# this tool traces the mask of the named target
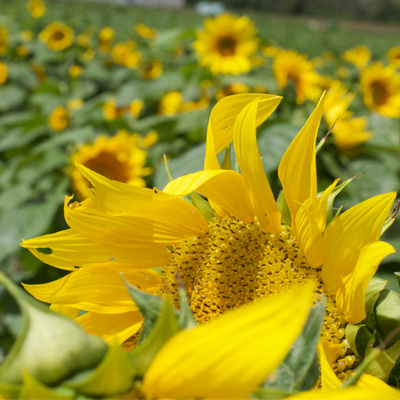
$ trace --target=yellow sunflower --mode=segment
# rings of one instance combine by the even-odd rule
[[[312,63],[307,59],[305,55],[298,53],[292,49],[288,51],[279,51],[274,58],[274,66],[273,64],[274,75],[279,88],[282,90],[287,87],[288,83],[293,83],[296,94],[296,100],[297,104],[303,104],[306,99],[317,100],[320,94],[319,84],[320,78],[319,74],[315,71]]]
[[[236,75],[242,73],[247,73],[253,67],[250,58],[257,50],[258,46],[258,41],[256,37],[256,30],[252,21],[247,16],[236,17],[232,15],[226,14],[213,18],[209,18],[205,20],[203,31],[198,32],[197,39],[192,45],[200,58],[200,64],[209,68],[213,74],[227,74]]]
[[[133,69],[139,67],[141,60],[141,53],[137,50],[137,46],[136,42],[132,41],[128,41],[126,42],[120,42],[116,44],[113,48],[111,52],[114,63],[124,66],[128,68]]]
[[[67,110],[64,106],[58,106],[56,107],[55,107],[51,114],[50,114],[48,122],[50,127],[55,131],[63,131],[68,125],[70,120],[70,116]]]
[[[157,32],[155,29],[151,28],[146,25],[142,23],[140,23],[135,25],[135,30],[138,34],[140,36],[145,39],[152,39],[156,37],[157,33]]]
[[[107,179],[83,166],[78,167],[92,187],[86,200],[80,203],[71,201],[71,197],[66,197],[64,210],[69,229],[22,242],[23,246],[45,263],[70,271],[64,278],[45,284],[24,286],[36,298],[77,316],[79,310],[89,311],[76,319],[87,331],[111,340],[115,334],[122,343],[138,332],[142,323],[141,315],[125,289],[119,275],[121,271],[127,280],[142,290],[163,296],[168,294],[178,303],[177,275],[185,288],[194,318],[201,323],[210,321],[226,311],[308,281],[315,282],[317,295],[324,294],[328,304],[321,338],[336,349],[336,357],[332,360],[333,368],[339,379],[344,380],[359,361],[348,346],[345,336],[346,323],[358,323],[365,318],[365,290],[383,257],[394,252],[393,247],[379,239],[396,194],[388,193],[371,198],[332,218],[327,204],[338,181],[333,182],[323,193],[317,194],[316,139],[323,108],[323,98],[283,156],[278,171],[287,205],[281,213],[264,172],[256,141],[256,129],[276,108],[281,100],[280,96],[257,94],[240,94],[226,97],[215,106],[211,114],[207,133],[205,169],[173,180],[162,191],[136,187]],[[241,174],[231,169],[222,169],[216,155],[233,143]],[[153,267],[162,267],[161,275],[153,271]],[[191,203],[181,198],[191,193]],[[207,198],[209,203],[197,196],[196,192]]]
[[[0,25],[0,55],[3,55],[7,53],[8,49],[8,43],[9,33],[7,27],[4,25]]]
[[[113,28],[106,26],[108,27],[105,27],[99,32],[98,37],[98,45],[100,50],[104,52],[108,52],[111,48],[112,42],[114,41],[115,37],[115,33]]]
[[[1,62],[0,63],[0,85],[2,85],[7,81],[8,77],[8,69],[7,65]]]
[[[364,103],[369,109],[387,117],[398,118],[400,117],[400,76],[392,66],[385,66],[380,62],[376,62],[368,67],[364,68],[361,72],[360,80],[363,99]]]
[[[46,8],[45,3],[41,0],[30,0],[27,5],[28,10],[30,14],[33,18],[39,18],[43,16],[46,10]]]
[[[364,45],[361,45],[354,48],[346,50],[342,55],[342,58],[359,68],[361,68],[365,67],[368,63],[371,57],[371,53],[368,47]]]
[[[71,175],[74,191],[80,198],[86,198],[88,195],[89,182],[81,174],[75,166],[75,162],[81,164],[113,180],[137,186],[143,187],[147,185],[143,178],[152,172],[151,168],[145,167],[147,159],[147,155],[146,151],[139,147],[140,143],[140,137],[135,134],[129,134],[126,130],[121,130],[115,136],[109,137],[102,135],[98,136],[94,143],[81,146],[77,151],[70,156],[70,162],[72,171]]]
[[[141,74],[143,78],[147,80],[151,80],[156,79],[161,76],[163,69],[163,67],[161,61],[157,60],[153,60],[143,65]]]
[[[162,97],[158,106],[157,114],[172,116],[176,114],[181,111],[181,108],[183,104],[183,96],[181,92],[177,91],[171,91],[166,94]]]
[[[396,68],[400,68],[400,46],[395,46],[397,47],[392,47],[387,53],[387,58],[389,62],[390,65]]]
[[[57,51],[62,51],[70,47],[73,43],[74,38],[74,34],[73,29],[61,22],[55,21],[46,27],[39,35],[39,39],[47,45],[49,49]]]

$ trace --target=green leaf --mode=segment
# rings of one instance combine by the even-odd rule
[[[152,330],[145,340],[132,351],[129,354],[130,360],[136,371],[139,376],[144,376],[154,357],[167,341],[180,330],[176,314],[168,297],[163,302],[161,313]]]
[[[10,110],[18,106],[23,103],[27,95],[27,92],[19,87],[18,86],[9,84],[2,87],[0,87],[0,111],[5,112]]]
[[[371,363],[366,370],[367,373],[373,375],[377,377],[385,382],[387,382],[391,372],[396,363],[399,359],[400,355],[400,341],[397,341],[393,346],[381,352]],[[376,349],[369,347],[367,347],[365,356],[367,357],[370,353]]]
[[[114,342],[109,348],[104,358],[94,371],[80,375],[78,379],[67,381],[62,384],[73,389],[77,392],[90,396],[111,396],[127,392],[132,386],[135,372],[127,355],[118,343]]]
[[[351,324],[347,324],[345,331],[345,336],[348,343],[353,352],[361,358],[363,358],[365,354],[366,349],[370,344],[375,342],[375,339],[372,330],[368,328],[365,324],[359,324],[355,325]]]
[[[294,391],[291,391],[283,389],[278,388],[266,387],[262,387],[264,388],[259,388],[252,393],[252,398],[260,399],[265,400],[276,400],[283,399],[289,396],[294,395],[298,392]]]
[[[284,224],[291,226],[291,216],[290,211],[287,204],[285,196],[283,189],[279,194],[277,201],[277,205],[279,210],[281,214],[281,223]]]
[[[318,344],[321,330],[325,313],[325,298],[323,301],[315,305],[312,309],[302,333],[293,345],[290,351],[275,373],[273,381],[266,381],[263,386],[265,388],[278,388],[291,391],[300,389],[309,390],[314,387],[318,380],[319,376],[319,368],[315,368],[315,362],[317,355],[316,348]]]
[[[194,192],[190,194],[190,198],[192,203],[200,212],[203,216],[207,222],[209,222],[216,216],[215,212],[208,201],[204,199],[198,194]]]
[[[366,317],[363,322],[370,328],[374,331],[376,329],[375,314],[375,305],[382,291],[384,290],[388,283],[388,281],[375,277],[373,277],[368,284],[366,291],[365,297],[365,301]]]
[[[377,326],[377,329],[384,339],[385,338],[393,333],[393,331],[397,330],[396,336],[391,339],[390,343],[393,343],[395,341],[400,340],[400,332],[398,332],[400,325],[400,294],[392,290],[384,289],[376,303],[375,308],[375,318]]]
[[[4,383],[0,382],[0,396],[2,396],[7,400],[13,400],[18,398],[18,395],[21,389],[21,385],[11,384]]]
[[[186,292],[183,286],[178,280],[178,290],[180,302],[180,309],[179,314],[178,323],[181,329],[188,329],[192,328],[197,325],[190,308],[190,304],[187,297]]]
[[[24,317],[22,330],[9,354],[0,368],[0,383],[18,384],[23,382],[22,370],[26,370],[42,383],[50,385],[58,382],[75,372],[89,368],[98,364],[105,354],[107,346],[103,340],[97,337],[86,334],[77,323],[61,314],[52,312],[41,303],[31,297],[0,272],[0,281],[17,302],[23,313]]]

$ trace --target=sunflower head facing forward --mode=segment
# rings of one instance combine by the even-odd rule
[[[47,45],[49,49],[57,51],[62,51],[68,48],[73,44],[74,38],[74,33],[72,28],[65,24],[59,21],[55,21],[46,27],[39,35],[39,39]]]
[[[213,18],[206,19],[204,29],[198,33],[197,38],[193,45],[200,59],[200,64],[209,68],[213,74],[226,74],[235,75],[248,72],[252,66],[250,58],[257,50],[258,46],[258,41],[256,37],[256,30],[252,21],[246,16],[237,17],[226,14]]]

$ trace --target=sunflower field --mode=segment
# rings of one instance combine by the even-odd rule
[[[400,27],[357,29],[349,23],[229,12],[203,18],[192,8],[160,10],[124,4],[39,0],[0,1],[0,399],[89,399],[93,398],[152,399],[254,398],[259,399],[400,399],[400,222],[398,218],[400,177]]]

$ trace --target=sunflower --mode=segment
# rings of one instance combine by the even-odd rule
[[[360,80],[364,104],[370,109],[384,116],[395,118],[400,118],[400,76],[392,66],[385,66],[380,62],[376,62],[370,66],[363,69],[361,73]]]
[[[46,27],[39,35],[39,39],[47,45],[49,49],[57,51],[62,51],[70,47],[73,43],[74,38],[74,34],[73,29],[61,22],[55,21]]]
[[[250,57],[257,51],[258,41],[256,37],[256,31],[253,23],[247,16],[236,17],[232,15],[225,14],[213,18],[209,18],[205,20],[203,31],[198,32],[197,39],[192,45],[200,58],[200,64],[209,68],[213,74],[228,74],[235,75],[249,72],[252,67]]]
[[[27,6],[29,12],[32,17],[37,19],[43,16],[46,10],[46,8],[45,3],[41,0],[30,0],[27,5]]]
[[[163,69],[163,67],[161,61],[157,60],[151,60],[151,61],[143,65],[141,74],[143,78],[147,80],[151,80],[156,79],[161,76]]]
[[[297,104],[303,104],[306,99],[317,100],[320,93],[319,85],[320,78],[319,74],[315,71],[312,63],[307,59],[305,55],[298,53],[292,49],[288,51],[281,51],[277,53],[274,59],[274,63],[273,68],[276,81],[280,90],[282,90],[287,87],[289,83],[293,83],[296,96],[296,100]]]
[[[138,23],[140,24],[136,24],[134,28],[138,35],[145,39],[152,39],[156,37],[157,33],[157,32],[155,29],[151,28],[146,25],[142,23]]]
[[[371,57],[371,53],[368,47],[364,45],[361,45],[354,48],[346,50],[342,55],[342,58],[359,68],[361,68],[365,67],[368,63]]]
[[[38,299],[77,313],[81,310],[89,311],[76,319],[88,332],[98,334],[109,340],[115,335],[124,342],[140,329],[142,322],[136,306],[130,299],[119,276],[121,271],[128,281],[145,291],[163,296],[168,294],[178,303],[178,279],[185,288],[193,315],[199,323],[210,321],[229,310],[307,281],[314,281],[317,294],[326,296],[327,307],[321,339],[335,348],[336,356],[332,361],[334,371],[341,380],[349,376],[359,361],[348,346],[345,336],[346,323],[358,323],[365,318],[365,293],[367,285],[383,257],[394,252],[393,246],[378,240],[396,194],[390,193],[373,197],[332,218],[328,205],[338,180],[334,182],[322,193],[317,195],[316,138],[323,108],[323,98],[282,157],[278,172],[287,206],[279,208],[264,172],[256,141],[256,129],[276,108],[281,100],[280,96],[257,94],[240,94],[226,97],[215,106],[211,114],[207,133],[205,170],[172,180],[162,191],[136,187],[109,180],[83,166],[78,167],[92,186],[88,199],[80,203],[71,201],[71,197],[66,197],[64,210],[69,229],[23,242],[22,245],[44,262],[72,272],[59,280],[41,285],[25,285],[26,289]],[[231,169],[222,169],[216,155],[233,143],[241,174]],[[162,267],[161,275],[152,271],[153,267]],[[191,203],[181,198],[189,194],[192,199]],[[193,193],[196,192],[207,198],[208,202]]]
[[[63,131],[68,125],[70,120],[70,116],[67,110],[64,106],[58,106],[53,109],[53,110],[49,117],[49,118],[48,122],[50,127],[55,131]]]
[[[76,162],[81,164],[113,180],[126,183],[132,185],[144,187],[146,183],[143,178],[151,173],[151,169],[145,166],[147,159],[147,155],[146,151],[140,148],[140,137],[134,134],[130,134],[126,131],[122,130],[112,137],[108,137],[105,135],[98,136],[94,143],[81,146],[77,151],[70,156],[71,175],[74,191],[80,198],[86,198],[88,194],[89,182],[82,176],[77,168],[74,168]]]
[[[170,91],[164,95],[161,99],[159,104],[157,113],[163,115],[173,116],[174,115],[181,111],[181,108],[183,104],[183,96],[181,92],[177,91]]]
[[[4,25],[0,25],[0,55],[3,55],[7,53],[8,49],[8,43],[9,33],[7,27]]]
[[[0,63],[0,85],[2,85],[7,81],[8,77],[8,69],[7,65],[1,62]]]
[[[387,53],[387,58],[389,62],[389,64],[395,68],[400,68],[400,46],[395,46],[397,47],[392,47]]]
[[[98,45],[100,50],[104,52],[108,52],[111,48],[112,42],[114,41],[115,37],[115,33],[113,29],[113,28],[106,26],[108,27],[105,27],[99,32],[98,37]]]
[[[139,67],[141,60],[141,54],[136,50],[137,44],[133,41],[128,41],[126,42],[120,42],[116,44],[113,48],[111,52],[114,63],[124,66],[128,68],[133,69]]]

